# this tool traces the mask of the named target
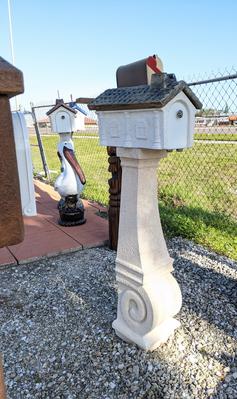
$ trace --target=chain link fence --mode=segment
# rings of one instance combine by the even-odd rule
[[[194,77],[191,81],[190,86],[203,104],[202,110],[197,113],[195,127],[195,143],[192,149],[185,150],[181,153],[174,152],[161,163],[159,180],[160,196],[166,204],[170,204],[175,207],[189,207],[209,212],[223,214],[230,216],[237,220],[237,75],[235,69],[207,77],[199,77],[199,82]]]
[[[170,153],[166,159],[162,160],[158,172],[160,204],[175,208],[190,209],[194,212],[202,213],[203,217],[211,213],[225,215],[237,221],[237,76],[236,69],[215,74],[188,79],[191,88],[203,104],[202,110],[197,113],[195,128],[195,143],[192,149]],[[87,178],[87,183],[84,193],[85,197],[108,205],[108,186],[107,182],[109,178],[106,148],[99,146],[97,119],[95,113],[88,110],[87,105],[79,104],[87,114],[85,118],[85,128],[73,134],[77,156]],[[52,184],[60,171],[60,165],[57,155],[57,149],[58,135],[51,132],[49,121],[45,115],[51,106],[35,107],[35,112],[43,144]],[[33,125],[30,129],[33,160],[35,174],[42,174],[42,163]]]

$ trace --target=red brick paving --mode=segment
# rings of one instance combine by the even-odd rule
[[[8,249],[9,248],[1,248],[0,251],[0,266],[12,264],[17,264],[16,260],[12,255]]]
[[[84,225],[71,227],[63,227],[58,224],[58,215],[57,204],[59,196],[52,187],[39,181],[35,181],[35,189],[37,209],[38,215],[33,217],[24,217],[25,233],[25,238],[23,242],[17,245],[12,246],[0,249],[0,266],[11,264],[15,264],[27,262],[47,256],[53,256],[62,253],[74,251],[81,249],[104,245],[108,240],[108,224],[106,220],[96,214],[100,211],[105,211],[105,208],[94,202],[84,201],[86,222]]]

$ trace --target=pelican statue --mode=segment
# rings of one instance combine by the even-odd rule
[[[61,198],[58,205],[59,213],[60,215],[59,224],[66,226],[71,226],[85,223],[86,219],[84,217],[84,207],[80,197],[82,191],[86,182],[85,176],[76,158],[74,150],[74,146],[71,133],[60,133],[60,141],[58,145],[58,151],[57,153],[61,163],[61,174],[57,178],[54,186],[55,190],[60,194]]]

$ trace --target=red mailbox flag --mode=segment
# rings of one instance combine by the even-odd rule
[[[163,72],[163,64],[161,60],[157,55],[152,55],[154,56],[149,56],[146,61],[147,75],[147,83],[150,84],[151,82],[151,78],[152,74],[156,73],[160,73]]]
[[[163,64],[161,60],[157,55],[154,55],[132,63],[127,65],[120,66],[117,70],[116,74],[117,82],[117,87],[125,87],[143,85],[151,85],[151,76],[155,73],[159,73],[163,72]]]

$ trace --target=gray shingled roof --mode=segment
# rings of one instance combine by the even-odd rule
[[[161,86],[154,81],[152,85],[146,85],[109,89],[101,94],[90,103],[89,102],[88,108],[92,110],[119,110],[149,108],[159,108],[163,107],[176,96],[179,92],[183,91],[196,108],[199,109],[203,106],[196,96],[189,87],[186,82],[182,81],[177,82],[173,74],[172,79],[168,80],[165,85],[166,87]]]

